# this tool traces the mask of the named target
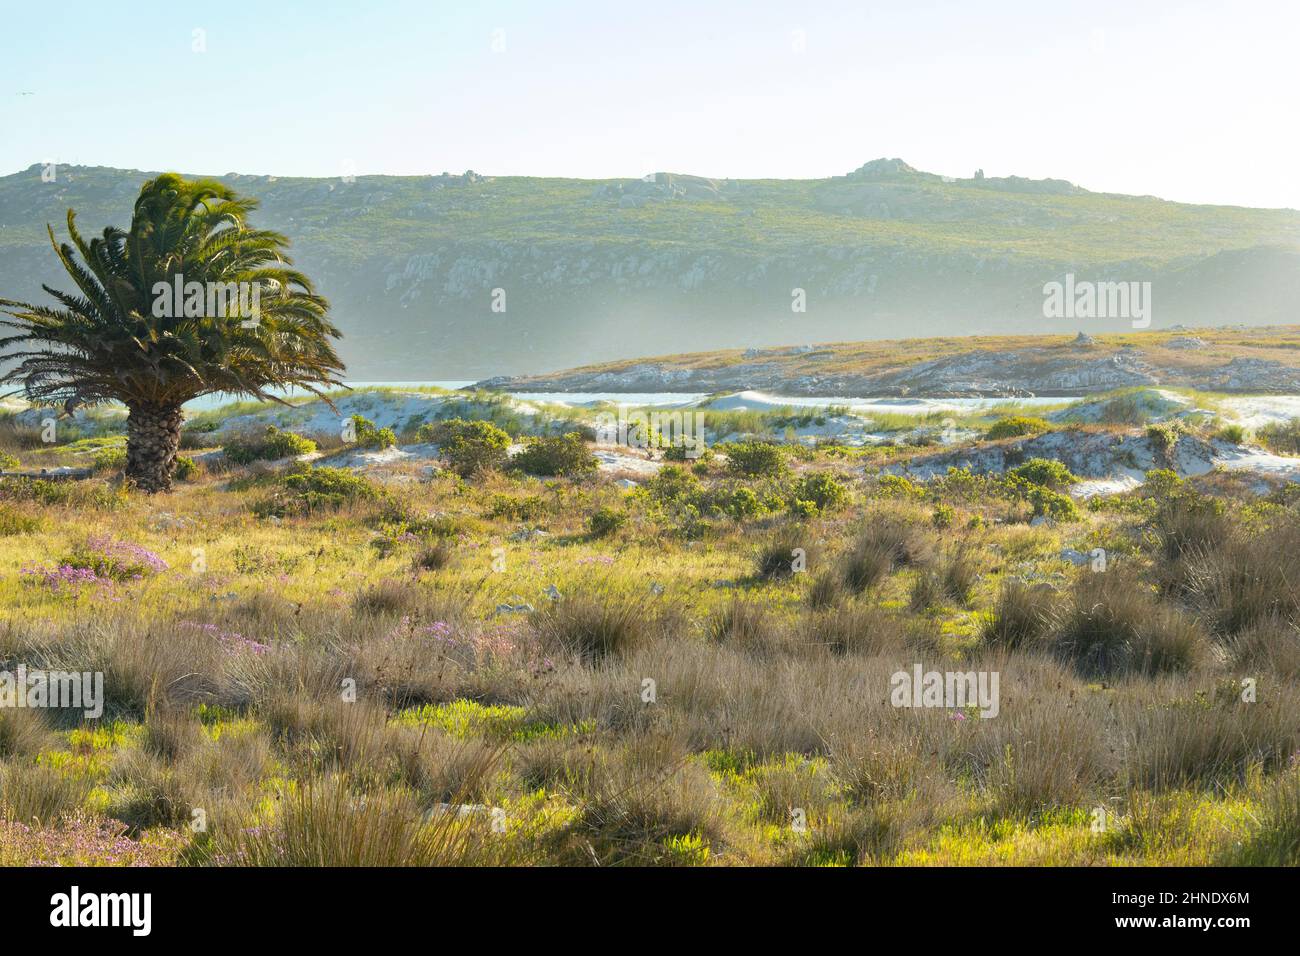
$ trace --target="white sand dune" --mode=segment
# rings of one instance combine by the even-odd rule
[[[1263,395],[1261,396],[1229,396],[1219,400],[1220,406],[1237,421],[1250,428],[1256,428],[1272,423],[1285,421],[1300,416],[1300,395]]]

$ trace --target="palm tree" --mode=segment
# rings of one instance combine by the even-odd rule
[[[280,401],[270,390],[292,386],[320,395],[322,386],[338,386],[343,366],[330,340],[340,334],[327,318],[328,304],[284,254],[287,237],[248,226],[248,215],[258,204],[212,179],[190,180],[166,173],[143,184],[128,232],[111,226],[87,244],[77,231],[74,210],[68,210],[67,227],[72,243],[58,243],[47,225],[53,250],[80,292],[71,295],[43,285],[58,307],[36,305],[0,299],[6,315],[0,326],[17,331],[0,339],[0,361],[16,363],[0,376],[0,383],[20,383],[19,391],[35,404],[61,404],[68,415],[79,406],[118,401],[128,408],[127,480],[148,493],[170,490],[185,401],[216,392]],[[170,307],[164,297],[183,282],[183,288],[244,290],[261,308],[252,319],[209,295]]]

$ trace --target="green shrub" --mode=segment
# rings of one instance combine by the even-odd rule
[[[127,453],[124,446],[102,448],[96,452],[92,461],[92,470],[97,473],[107,471],[120,471],[125,469],[127,458]]]
[[[101,482],[85,482],[57,481],[12,476],[0,478],[0,500],[21,501],[33,501],[48,506],[73,505],[84,505],[101,510],[113,510],[124,504],[128,498],[125,486],[115,490]]]
[[[794,501],[803,504],[812,504],[813,514],[840,509],[849,501],[849,490],[836,475],[825,472],[803,475],[796,484],[793,494]]]
[[[197,464],[192,457],[178,455],[174,464],[174,475],[177,480],[182,481],[188,481],[197,476],[199,469]]]
[[[1167,497],[1161,500],[1153,518],[1156,534],[1164,555],[1173,561],[1187,554],[1198,553],[1226,543],[1232,531],[1232,520],[1227,516],[1224,503],[1217,499],[1192,493],[1184,493]]]
[[[1143,490],[1147,496],[1155,498],[1168,498],[1183,489],[1184,481],[1174,471],[1167,469],[1154,469],[1145,472]]]
[[[990,474],[975,474],[968,465],[961,468],[949,466],[946,475],[936,479],[932,484],[937,496],[951,500],[956,499],[966,502],[983,502],[1000,494],[1004,489],[1000,488],[1001,477]]]
[[[750,441],[726,445],[725,450],[728,470],[734,474],[750,477],[778,477],[784,474],[787,467],[785,454],[779,446],[765,442]]]
[[[739,521],[756,517],[764,513],[766,509],[755,492],[750,488],[743,486],[736,486],[731,488],[721,490],[711,495],[711,502],[714,508],[732,520]]]
[[[1034,517],[1044,517],[1057,522],[1072,522],[1080,519],[1080,514],[1073,500],[1067,496],[1043,487],[1033,487],[1028,494],[1027,499],[1033,507]]]
[[[688,461],[707,462],[714,457],[713,451],[706,447],[701,447],[702,439],[689,446],[686,442],[668,445],[663,451],[664,460],[682,462]]]
[[[936,528],[943,529],[951,527],[955,519],[956,514],[955,510],[952,506],[941,503],[936,506],[931,518],[932,523]]]
[[[1042,418],[1021,416],[1001,418],[991,426],[985,436],[987,440],[996,440],[1013,437],[1017,437],[1049,431],[1052,425]]]
[[[925,497],[925,489],[906,477],[901,475],[883,474],[876,479],[880,496],[889,498],[918,499]]]
[[[539,520],[546,512],[545,504],[540,496],[512,497],[508,495],[498,494],[492,497],[488,515],[489,518],[530,522]]]
[[[617,531],[624,526],[628,519],[627,514],[609,507],[601,507],[589,517],[589,527],[591,534],[595,537],[604,537]]]
[[[0,452],[0,472],[15,470],[19,468],[21,463],[18,458],[10,454],[4,452]]]
[[[469,421],[457,418],[423,425],[417,430],[417,438],[421,441],[432,441],[438,445],[443,456],[457,473],[465,476],[500,467],[505,461],[510,443],[510,437],[505,431],[490,422],[477,420]]]
[[[661,502],[688,500],[698,494],[701,488],[700,482],[695,475],[676,465],[666,465],[654,476],[647,481],[643,487],[650,497]]]
[[[227,442],[223,449],[225,457],[236,464],[245,465],[258,460],[274,461],[310,453],[316,450],[316,443],[295,433],[279,429],[273,425],[267,425],[263,434],[257,437],[247,436],[236,437]]]
[[[821,509],[813,502],[796,498],[792,498],[789,503],[789,510],[791,515],[800,520],[815,518],[821,514]]]
[[[1008,472],[1008,476],[1047,489],[1055,490],[1075,483],[1079,480],[1062,462],[1052,459],[1034,458]]]
[[[338,509],[346,504],[380,498],[381,492],[365,478],[341,468],[307,466],[289,473],[280,480],[283,492],[255,509],[259,514],[280,516]]]
[[[396,444],[396,437],[394,431],[390,428],[380,428],[372,421],[358,414],[353,414],[350,419],[353,426],[354,441],[357,447],[365,449],[381,449],[390,447]]]
[[[533,475],[551,477],[586,478],[594,474],[599,464],[578,433],[571,432],[563,435],[533,439],[524,449],[510,459],[511,467]]]
[[[1176,447],[1178,440],[1187,432],[1182,422],[1176,421],[1151,424],[1146,427],[1146,434],[1156,456],[1167,464],[1171,462],[1171,457]]]
[[[220,424],[214,418],[187,423],[182,429],[181,435],[180,448],[188,450],[201,448],[209,446],[211,437],[219,428]]]

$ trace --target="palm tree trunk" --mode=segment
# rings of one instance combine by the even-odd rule
[[[172,473],[179,446],[183,417],[180,405],[129,404],[126,477],[128,482],[148,493],[170,491],[172,486]]]

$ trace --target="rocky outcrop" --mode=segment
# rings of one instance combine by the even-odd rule
[[[1117,434],[1107,431],[1060,430],[1029,438],[980,444],[913,459],[904,465],[891,466],[888,471],[923,479],[944,475],[950,467],[964,468],[978,474],[1002,474],[1035,457],[1060,461],[1077,477],[1092,479],[1127,477],[1141,478],[1147,470],[1162,468],[1171,469],[1184,476],[1205,474],[1215,466],[1217,452],[1214,443],[1192,435],[1181,435],[1172,448],[1161,449],[1144,433]]]

